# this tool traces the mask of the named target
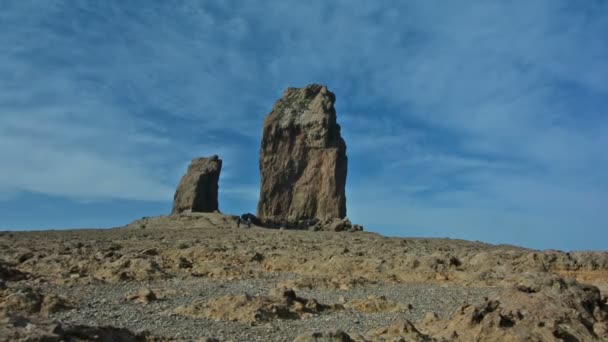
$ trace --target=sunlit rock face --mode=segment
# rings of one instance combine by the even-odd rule
[[[324,221],[335,218],[344,218],[346,214],[345,187],[347,172],[346,144],[340,133],[340,127],[337,122],[334,106],[336,96],[323,85],[312,84],[302,88],[288,88],[281,99],[276,102],[272,110],[264,120],[260,156],[261,189],[257,212],[259,218],[266,223],[284,224],[312,220]]]
[[[174,199],[172,214],[188,213],[193,212],[211,212],[219,210],[218,198],[219,180],[222,165],[222,161],[217,155],[207,158],[201,158],[193,159],[186,174],[182,178],[177,188]]]

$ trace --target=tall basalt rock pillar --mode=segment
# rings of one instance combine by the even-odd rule
[[[276,102],[272,110],[264,120],[260,156],[261,189],[257,211],[258,217],[267,224],[286,224],[310,220],[325,220],[346,217],[346,202],[345,189],[347,170],[346,144],[341,135],[334,107],[335,95],[322,85],[312,84],[302,88],[288,88],[281,99]]]
[[[174,198],[172,214],[176,214],[194,212],[211,212],[219,210],[218,200],[219,180],[222,165],[222,161],[217,155],[207,158],[201,158],[193,159],[188,168],[187,172],[182,178],[177,188]]]

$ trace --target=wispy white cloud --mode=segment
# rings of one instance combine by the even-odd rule
[[[566,1],[458,2],[421,1],[384,3],[365,1],[288,1],[236,4],[222,1],[164,3],[151,1],[140,7],[133,3],[40,1],[21,1],[7,4],[0,13],[0,68],[0,157],[11,165],[0,178],[0,192],[36,191],[71,197],[160,199],[178,182],[191,158],[218,153],[225,160],[221,186],[227,198],[239,198],[255,205],[257,182],[257,157],[262,120],[284,87],[325,82],[338,96],[337,111],[350,152],[348,212],[367,222],[381,222],[407,214],[415,224],[442,226],[446,222],[481,225],[498,220],[505,226],[519,222],[547,227],[557,221],[601,226],[607,220],[595,203],[608,202],[608,160],[602,148],[608,144],[608,118],[603,114],[608,93],[608,48],[601,33],[608,32],[608,5],[598,2],[573,5]],[[87,172],[102,186],[91,187],[76,171]],[[38,180],[31,173],[43,167],[53,172]],[[389,203],[361,194],[382,192]]]
[[[11,191],[25,191],[80,198],[110,198],[156,200],[166,198],[170,189],[161,182],[153,169],[148,168],[154,162],[146,163],[145,155],[136,160],[132,155],[143,149],[158,146],[158,138],[136,133],[137,140],[144,138],[146,142],[143,146],[140,141],[134,141],[120,131],[108,132],[102,127],[95,128],[66,121],[53,120],[54,124],[49,124],[39,116],[37,121],[33,121],[26,117],[22,121],[14,116],[4,116],[0,121],[0,157],[3,161],[3,171],[0,176],[0,189]],[[161,139],[160,144],[166,143]]]

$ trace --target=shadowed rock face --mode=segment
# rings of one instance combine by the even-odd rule
[[[276,102],[272,110],[264,120],[260,157],[261,187],[257,213],[259,218],[266,223],[291,223],[303,220],[325,220],[335,218],[342,218],[346,216],[346,206],[345,187],[347,171],[346,145],[340,134],[340,127],[337,123],[334,106],[335,96],[325,86],[313,84],[302,88],[288,88],[281,99]]]
[[[222,165],[222,161],[217,155],[207,158],[201,158],[193,159],[186,174],[182,178],[177,188],[174,199],[172,214],[179,214],[185,212],[212,212],[219,209],[218,200],[218,183]]]

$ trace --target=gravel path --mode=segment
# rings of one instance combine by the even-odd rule
[[[390,325],[395,320],[407,319],[414,322],[424,317],[425,313],[431,311],[444,318],[465,302],[476,303],[499,292],[498,288],[477,288],[409,283],[403,284],[378,284],[355,287],[347,291],[334,289],[309,289],[297,291],[298,296],[317,299],[321,303],[329,304],[338,303],[342,297],[347,300],[364,299],[371,295],[385,297],[404,306],[411,305],[411,309],[402,312],[367,314],[352,310],[329,312],[312,318],[299,320],[279,320],[253,325],[236,322],[226,322],[203,319],[195,319],[174,314],[172,310],[182,305],[227,295],[237,295],[247,293],[251,295],[265,295],[280,282],[295,278],[290,274],[272,274],[263,278],[230,281],[205,278],[177,278],[141,283],[134,282],[117,284],[73,285],[66,286],[46,285],[50,291],[64,295],[79,304],[77,309],[57,313],[52,317],[64,322],[93,325],[109,325],[128,328],[134,331],[147,330],[156,335],[176,338],[180,340],[196,340],[202,337],[214,337],[224,341],[291,341],[300,334],[312,331],[339,329],[352,333],[362,333],[374,328]],[[125,300],[127,294],[142,288],[148,288],[164,298],[145,304]]]

